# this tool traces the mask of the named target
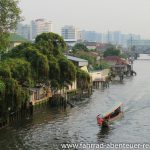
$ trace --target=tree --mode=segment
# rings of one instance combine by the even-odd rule
[[[5,89],[5,85],[3,81],[1,79],[0,82],[0,93],[2,93]]]
[[[3,116],[6,118],[10,109],[15,112],[15,111],[19,110],[22,106],[26,105],[29,100],[29,94],[30,88],[34,86],[38,83],[49,86],[53,92],[64,89],[64,87],[67,87],[72,84],[72,81],[74,81],[76,76],[76,69],[73,63],[66,58],[63,54],[66,45],[62,38],[58,35],[53,33],[43,33],[36,38],[36,42],[32,44],[33,43],[25,43],[18,46],[14,48],[9,52],[4,55],[3,59],[0,63],[0,117]]]
[[[19,84],[19,82],[10,76],[3,76],[4,74],[5,73],[10,71],[3,70],[3,72],[1,66],[0,68],[0,117],[4,118],[3,119],[7,117],[8,113],[8,109],[9,107],[11,111],[15,111],[21,108],[22,105],[29,101],[29,92],[26,88]]]
[[[58,65],[57,59],[56,59],[52,57],[50,58],[49,59],[49,79],[52,80],[54,79],[59,80],[60,72],[59,63]]]
[[[31,68],[30,63],[26,61],[23,59],[18,59],[20,58],[14,59],[10,59],[9,57],[9,59],[2,61],[0,65],[0,75],[4,78],[11,78],[11,77],[15,79],[22,85],[28,85],[28,87],[31,83]],[[7,74],[6,69],[7,67],[8,72]]]
[[[120,56],[120,50],[113,47],[112,48],[108,48],[105,52],[104,50],[104,57],[109,56]]]
[[[0,52],[2,52],[8,47],[9,39],[9,32],[15,29],[17,24],[20,20],[21,19],[20,15],[20,11],[21,12],[19,7],[18,6],[18,0],[0,0],[0,38],[1,36],[0,41]]]
[[[39,35],[38,35],[35,40],[35,43],[37,47],[40,51],[42,53],[46,55],[58,56],[62,54],[62,51],[63,53],[66,49],[66,44],[63,39],[62,37],[57,34],[53,33],[43,33]]]
[[[99,70],[106,69],[110,68],[110,66],[107,62],[103,61],[99,62],[101,63],[95,65],[94,68],[94,70]]]
[[[90,79],[90,75],[86,72],[80,69],[77,69],[77,87],[81,89],[81,90],[88,89],[88,87],[89,87],[91,82]]]
[[[88,48],[82,43],[76,43],[72,48],[73,51],[84,50],[84,51],[88,51]]]
[[[49,71],[49,62],[47,56],[41,53],[39,49],[37,49],[35,45],[30,43],[26,43],[22,44],[12,49],[12,51],[5,56],[7,60],[9,57],[14,58],[22,58],[29,62],[31,64],[32,72],[32,76],[33,80],[37,81],[41,81],[46,79],[48,77]]]
[[[79,51],[75,54],[72,56],[78,57],[82,59],[84,59],[88,61],[89,65],[92,65],[94,68],[94,66],[96,63],[96,57],[91,54],[91,52],[84,51],[80,50],[82,51]]]
[[[24,104],[28,101],[29,101],[29,91],[20,85],[19,86],[18,81],[12,78],[4,80],[6,86],[5,95],[4,93],[5,97],[1,100],[5,102],[3,108],[4,106],[4,111],[7,112],[8,112],[8,108],[11,108],[11,111],[15,111],[19,109]]]
[[[65,58],[66,57],[61,57],[58,61],[60,69],[60,81],[59,85],[60,83],[60,88],[63,88],[67,86],[72,84],[72,81],[74,81],[76,76],[76,70],[74,64],[70,61]]]

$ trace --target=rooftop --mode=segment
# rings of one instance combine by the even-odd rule
[[[71,56],[66,55],[67,59],[77,62],[89,62],[87,60],[83,59],[77,57]]]
[[[104,60],[109,61],[116,62],[116,64],[128,64],[127,61],[117,56],[108,56],[104,58]]]
[[[13,33],[11,34],[10,35],[10,41],[13,42],[27,42],[29,41],[21,36],[14,33]]]

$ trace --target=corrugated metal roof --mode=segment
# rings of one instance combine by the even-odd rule
[[[10,38],[9,36],[11,42],[28,42],[28,40],[19,35],[18,35],[14,33],[10,34]]]
[[[77,62],[89,62],[87,60],[83,59],[77,57],[71,56],[66,55],[67,59]]]
[[[117,64],[128,64],[126,60],[121,58],[118,56],[108,56],[104,58],[104,60],[114,62]]]

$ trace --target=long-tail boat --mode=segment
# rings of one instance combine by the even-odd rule
[[[110,111],[103,114],[98,114],[97,117],[97,121],[98,125],[102,126],[103,127],[109,127],[110,124],[116,120],[117,120],[123,116],[123,109],[122,108],[123,104],[121,101],[119,104],[115,104],[111,110]]]

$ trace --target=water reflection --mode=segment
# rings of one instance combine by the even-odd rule
[[[109,127],[99,127],[100,129],[98,135],[97,133],[97,137],[98,143],[105,143],[105,141],[108,137],[111,132],[112,128],[111,126]]]
[[[150,73],[149,67],[150,65],[150,61],[145,61],[137,60],[134,64],[134,70],[139,74],[131,78],[125,78],[123,82],[115,81],[111,83],[109,88],[102,90],[103,89],[98,89],[94,91],[90,99],[87,99],[83,101],[79,101],[76,103],[74,108],[61,109],[59,108],[49,108],[37,113],[31,118],[22,122],[18,122],[16,126],[10,127],[0,130],[0,150],[49,150],[60,149],[60,143],[81,143],[79,142],[87,143],[112,143],[125,142],[130,143],[131,141],[134,143],[143,142],[149,142],[150,137],[149,132],[150,128],[149,126],[150,122],[149,118],[150,110],[150,103],[149,99],[150,95],[150,79],[149,81]],[[124,116],[120,121],[116,122],[109,128],[100,128],[96,123],[96,114],[105,112],[113,106],[111,105],[118,101],[122,101],[124,104]]]

